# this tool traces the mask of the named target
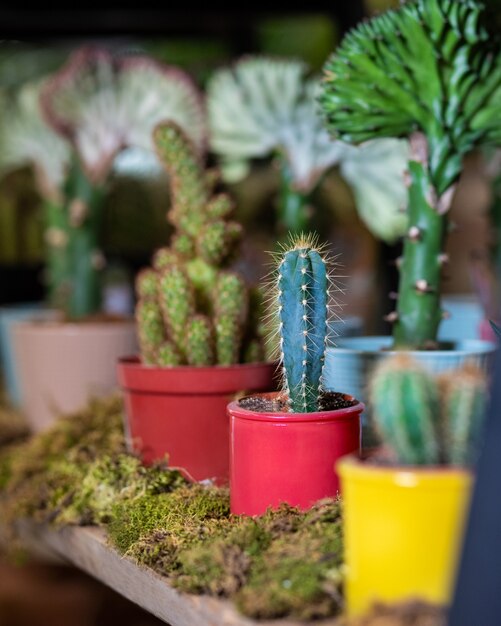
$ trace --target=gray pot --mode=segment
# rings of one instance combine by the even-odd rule
[[[395,354],[395,351],[389,350],[393,341],[391,336],[367,336],[363,337],[338,338],[335,348],[327,348],[323,379],[326,390],[338,391],[349,394],[368,405],[367,388],[372,369],[381,360]],[[410,355],[422,363],[432,372],[438,373],[459,367],[465,360],[472,360],[488,371],[493,366],[494,354],[497,346],[493,343],[478,339],[468,339],[452,342],[451,349],[431,351],[411,351]],[[366,407],[363,418],[364,438],[364,444],[374,443],[372,434],[368,429],[369,412]]]
[[[0,307],[0,367],[3,373],[4,383],[8,401],[15,407],[19,407],[21,403],[21,395],[18,378],[16,364],[13,351],[12,336],[12,328],[17,322],[32,319],[54,319],[60,314],[52,309],[44,308],[43,303],[22,303],[20,304],[8,305]]]

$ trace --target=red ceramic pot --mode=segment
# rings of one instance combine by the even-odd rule
[[[274,384],[275,363],[257,363],[228,366],[194,367],[188,366],[165,368],[144,365],[136,357],[118,360],[118,379],[124,393],[127,437],[131,451],[138,454],[146,465],[168,457],[169,466],[181,469],[186,477],[194,481],[213,479],[218,485],[229,481],[229,421],[226,411],[227,404],[243,392],[262,391],[277,388]]]
[[[339,479],[333,468],[338,459],[347,454],[360,452],[361,429],[360,416],[364,408],[362,402],[345,409],[307,413],[257,412],[241,408],[237,401],[229,404],[231,448],[230,455],[230,485],[231,513],[253,516],[263,514],[268,507],[276,508],[282,501],[306,510],[321,498],[337,496],[339,488]],[[270,398],[276,394],[263,394]],[[352,401],[352,396],[344,396]]]

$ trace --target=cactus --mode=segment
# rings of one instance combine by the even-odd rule
[[[407,465],[435,465],[439,464],[468,465],[475,461],[478,450],[487,394],[486,376],[477,366],[467,363],[458,369],[445,372],[438,379],[407,354],[399,354],[382,360],[374,370],[370,385],[370,400],[373,410],[372,418],[380,438],[395,454],[397,462]]]
[[[454,465],[468,465],[475,462],[481,440],[483,419],[486,409],[486,387],[485,376],[477,367],[467,364],[457,372],[443,374],[441,381],[443,421],[445,425],[444,436],[447,444],[445,448],[447,462]]]
[[[409,207],[409,226],[404,245],[403,257],[398,264],[401,273],[397,310],[387,318],[394,323],[393,337],[396,348],[424,349],[435,346],[438,329],[443,314],[440,309],[441,267],[448,261],[443,249],[447,231],[447,214],[462,167],[462,157],[477,146],[501,142],[499,111],[501,104],[501,47],[499,37],[490,36],[484,26],[485,8],[482,2],[474,0],[412,0],[357,27],[347,35],[340,46],[326,64],[321,101],[328,125],[333,135],[347,142],[358,143],[381,137],[411,137],[411,155],[408,167]]]
[[[374,373],[371,383],[370,395],[376,429],[382,440],[397,453],[399,462],[414,465],[438,464],[440,460],[439,423],[440,408],[438,387],[432,376],[409,356],[404,353],[393,358],[385,359]]]
[[[75,51],[62,68],[41,82],[23,88],[0,128],[0,170],[7,171],[16,167],[29,165],[33,167],[37,188],[44,201],[45,213],[49,298],[52,304],[65,310],[68,317],[79,318],[100,311],[101,273],[105,263],[99,244],[105,193],[115,158],[121,150],[133,146],[153,151],[151,132],[156,123],[165,119],[175,119],[190,135],[200,153],[205,145],[205,113],[200,94],[188,75],[176,68],[163,65],[146,56],[129,54],[113,54],[104,48],[84,47]]]
[[[319,410],[319,402],[322,389],[322,375],[327,338],[330,289],[332,282],[328,266],[328,261],[322,249],[317,246],[317,240],[315,236],[291,238],[290,244],[280,254],[276,255],[277,268],[273,276],[275,294],[274,299],[280,347],[280,357],[283,374],[283,389],[288,397],[290,412],[307,413]],[[270,324],[277,324],[272,316]]]
[[[284,233],[291,232],[297,235],[308,228],[312,215],[312,196],[327,171],[337,165],[353,189],[363,219],[387,241],[393,240],[404,232],[407,220],[399,210],[405,202],[406,189],[399,177],[405,168],[408,147],[406,141],[389,139],[370,142],[361,149],[331,139],[323,124],[316,98],[320,82],[317,76],[311,76],[307,65],[297,60],[246,55],[231,67],[218,70],[208,83],[208,107],[212,150],[221,157],[224,171],[235,181],[235,164],[244,176],[248,170],[248,160],[273,155],[280,168],[280,185],[277,201],[279,226]]]
[[[249,309],[249,293],[242,276],[229,269],[242,233],[241,226],[230,219],[234,204],[227,194],[213,193],[218,176],[213,170],[203,170],[197,150],[182,130],[174,122],[160,123],[154,130],[154,140],[158,156],[168,172],[171,185],[171,207],[167,218],[175,227],[170,246],[161,248],[153,256],[153,267],[140,272],[136,281],[136,290],[139,300],[136,313],[143,363],[161,366],[188,364],[193,366],[232,365],[246,358],[261,356],[258,322]],[[158,315],[154,320],[154,337],[158,342],[153,350],[151,344],[152,320],[145,315],[144,308],[152,301],[162,316],[162,334],[157,328]],[[160,335],[163,346],[167,339],[169,347],[159,350]]]

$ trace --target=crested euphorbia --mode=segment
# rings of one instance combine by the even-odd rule
[[[116,54],[99,47],[85,47],[76,51],[62,68],[37,87],[38,95],[18,99],[0,134],[5,167],[31,164],[37,174],[38,187],[46,205],[46,240],[48,247],[48,270],[51,298],[54,303],[64,308],[70,317],[81,317],[98,311],[100,306],[100,273],[104,260],[99,248],[103,202],[107,185],[116,156],[127,147],[139,147],[153,152],[152,131],[159,121],[172,120],[182,128],[202,153],[205,147],[205,114],[202,96],[190,77],[180,69],[162,64],[144,55]],[[48,144],[56,146],[53,152]]]
[[[484,5],[474,0],[412,0],[359,26],[349,33],[325,66],[325,75],[321,100],[329,128],[335,136],[346,142],[358,143],[381,137],[409,137],[411,145],[407,176],[409,191],[409,224],[402,257],[399,261],[400,279],[397,310],[388,317],[394,324],[395,347],[421,349],[436,346],[437,331],[443,314],[440,307],[441,267],[449,261],[443,250],[447,232],[447,215],[462,168],[463,156],[477,146],[501,143],[501,125],[498,118],[501,105],[501,46],[499,37],[489,35],[484,25],[486,14]]]

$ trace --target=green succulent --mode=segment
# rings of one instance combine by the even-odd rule
[[[447,229],[447,214],[461,170],[463,156],[477,146],[500,143],[501,139],[499,112],[501,105],[501,46],[499,37],[490,35],[484,26],[485,8],[482,2],[471,0],[413,0],[361,24],[349,33],[325,66],[323,87],[320,99],[328,126],[334,136],[346,142],[359,143],[377,138],[394,137],[410,137],[411,151],[408,167],[409,205],[409,226],[399,267],[401,272],[397,311],[389,317],[394,323],[394,338],[396,347],[426,348],[434,345],[442,315],[440,308],[440,288],[441,268],[447,259],[443,252]]]

